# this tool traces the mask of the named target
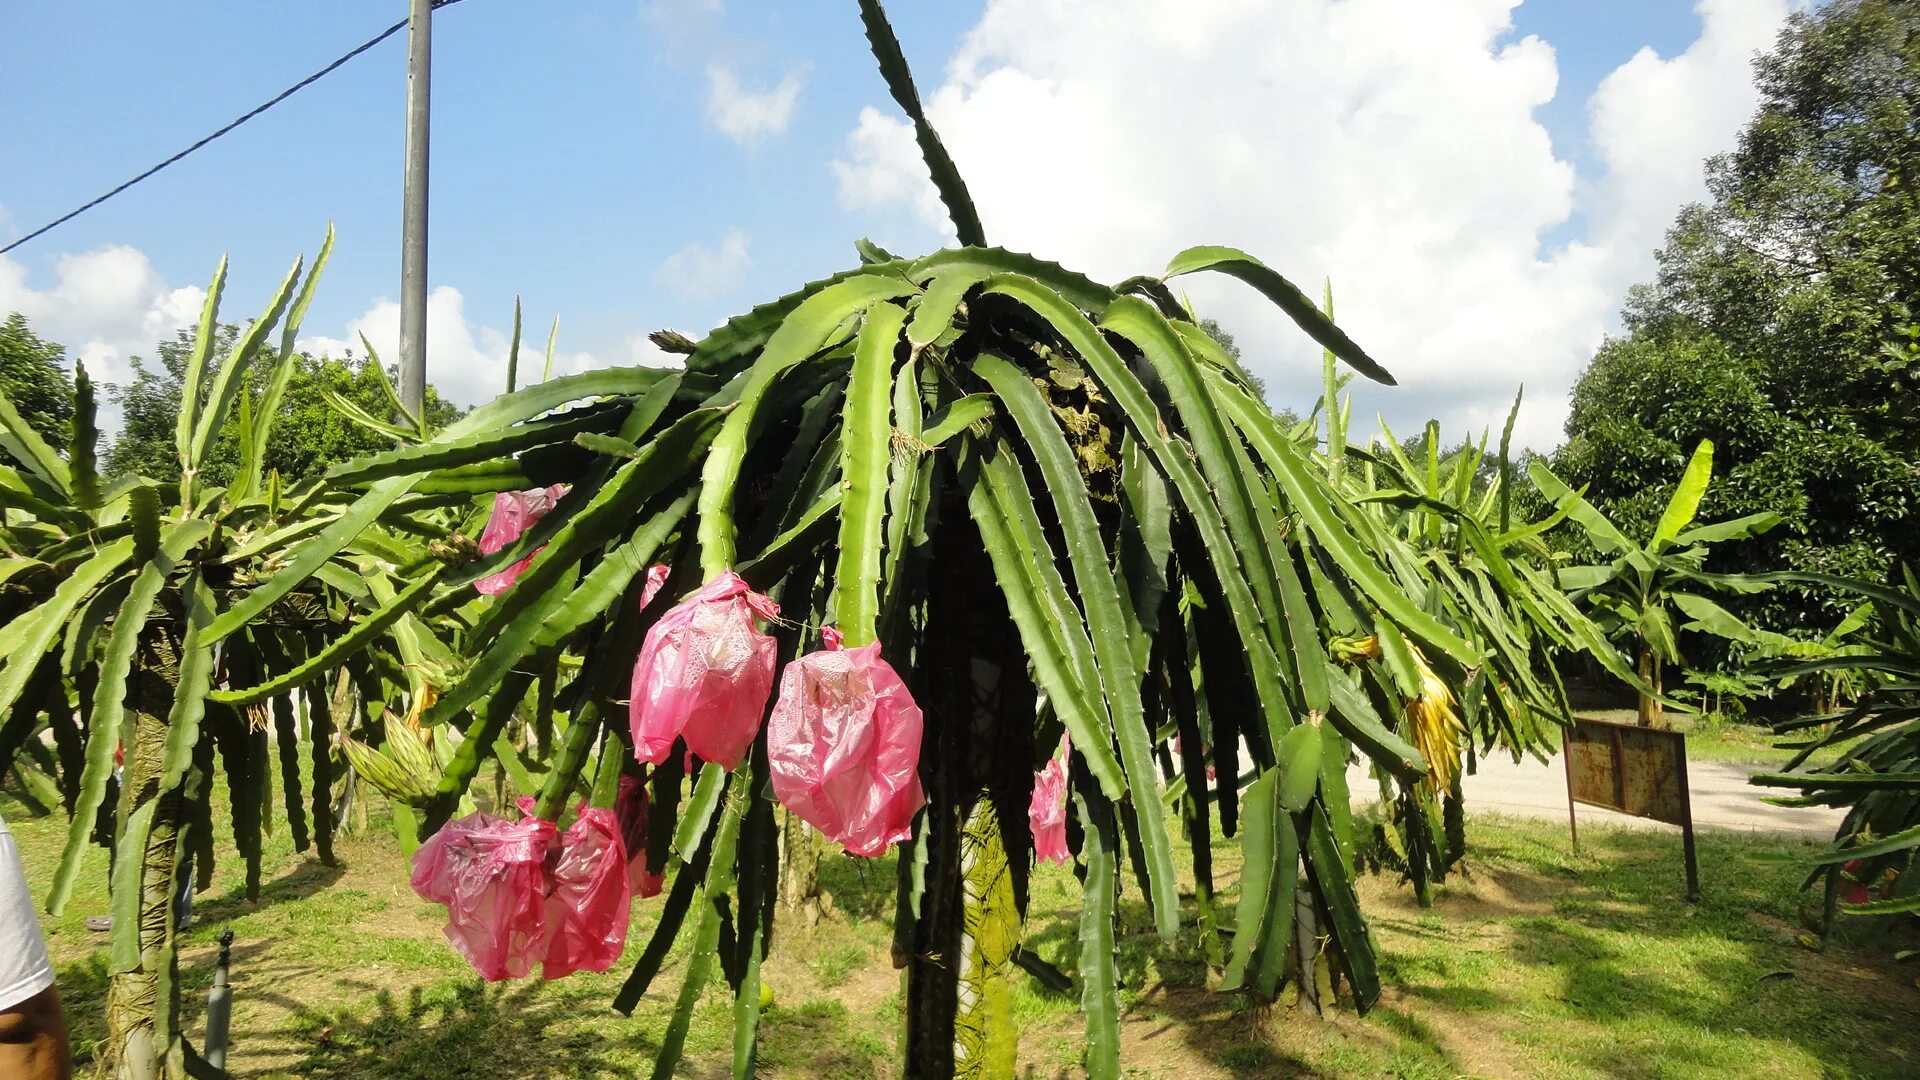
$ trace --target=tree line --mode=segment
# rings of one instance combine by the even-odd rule
[[[298,352],[281,402],[280,437],[263,449],[263,467],[291,480],[316,475],[329,466],[391,447],[390,440],[347,417],[328,397],[343,399],[374,415],[387,415],[394,372],[371,357],[349,353],[336,357]],[[191,330],[179,330],[172,339],[156,343],[153,359],[130,357],[132,376],[126,383],[104,385],[105,397],[119,406],[123,423],[101,457],[105,477],[141,476],[164,483],[177,483],[181,468],[174,435],[184,392],[183,374],[193,345]],[[35,333],[25,316],[14,311],[0,327],[0,389],[38,433],[54,445],[64,445],[73,416],[73,373],[64,347]],[[234,417],[202,465],[204,482],[222,486],[231,480],[239,462],[239,417]],[[464,413],[431,386],[427,387],[427,422],[442,427]],[[235,324],[223,324],[211,351],[216,358],[229,355],[242,330]],[[258,395],[268,375],[261,369],[247,372],[248,392]]]

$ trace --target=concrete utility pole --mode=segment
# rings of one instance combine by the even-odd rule
[[[428,244],[428,202],[431,24],[434,0],[410,0],[407,111],[404,174],[399,390],[404,407],[415,417],[423,416],[425,369]]]

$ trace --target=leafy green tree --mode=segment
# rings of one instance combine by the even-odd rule
[[[72,384],[66,370],[64,350],[60,345],[41,338],[30,329],[24,315],[14,312],[0,326],[0,390],[42,438],[61,444],[65,443],[72,414]]]
[[[1265,379],[1249,371],[1242,361],[1242,353],[1234,335],[1224,329],[1216,319],[1207,316],[1199,321],[1199,328],[1215,341],[1230,360],[1239,377],[1258,399],[1272,407],[1275,415],[1283,426],[1289,429],[1303,420],[1297,411],[1289,407],[1273,407],[1267,397],[1267,385]]]
[[[342,358],[316,357],[301,353],[288,383],[281,421],[289,437],[281,443],[264,448],[263,465],[287,478],[310,477],[330,466],[363,455],[391,449],[392,440],[343,415],[333,400],[345,400],[380,418],[393,414],[387,399],[396,372],[382,369],[372,358],[357,358],[351,353]],[[426,422],[430,429],[442,428],[467,411],[445,400],[430,383],[426,388]]]
[[[1603,346],[1576,388],[1566,444],[1554,457],[1554,469],[1629,533],[1649,528],[1673,491],[1689,446],[1713,439],[1723,471],[1702,512],[1718,517],[1777,511],[1783,525],[1763,537],[1721,546],[1712,556],[1715,570],[1785,569],[1877,578],[1892,556],[1920,557],[1920,333],[1912,313],[1920,295],[1920,46],[1920,7],[1886,0],[1838,0],[1792,17],[1775,50],[1755,65],[1762,105],[1734,151],[1707,163],[1710,203],[1682,210],[1660,253],[1657,280],[1634,289],[1626,308],[1627,335]],[[1850,603],[1831,593],[1793,587],[1735,602],[1754,624],[1782,632],[1823,633],[1843,618]]]
[[[1216,319],[1205,317],[1200,320],[1198,327],[1216,342],[1237,367],[1244,381],[1260,400],[1266,401],[1266,384],[1264,379],[1246,370],[1242,361],[1242,351],[1238,345],[1235,336],[1226,330]],[[1297,422],[1297,417],[1288,409],[1283,421]]]
[[[281,403],[280,436],[263,449],[262,465],[289,480],[313,476],[333,464],[391,448],[393,439],[349,418],[334,402],[342,398],[375,417],[392,416],[391,376],[370,359],[317,357],[295,353]],[[123,409],[124,425],[106,457],[109,476],[139,475],[167,483],[179,479],[179,464],[174,432],[181,401],[183,372],[192,348],[192,331],[181,331],[173,340],[157,345],[158,367],[134,357],[134,379],[114,392]],[[232,477],[240,462],[239,418],[236,414],[201,466],[207,483],[222,484]],[[427,389],[427,419],[430,427],[442,427],[462,414],[430,385]],[[240,329],[227,324],[219,329],[215,355],[227,355]],[[264,387],[265,373],[249,370],[249,392],[257,397]]]

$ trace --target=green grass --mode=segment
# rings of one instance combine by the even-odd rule
[[[846,983],[853,972],[871,960],[871,949],[857,942],[848,941],[824,950],[815,957],[810,966],[820,988],[831,989]]]
[[[1912,968],[1891,965],[1887,927],[1849,920],[1824,954],[1797,944],[1806,896],[1796,888],[1816,841],[1706,833],[1700,839],[1704,902],[1682,904],[1678,839],[1664,832],[1582,829],[1582,850],[1570,852],[1561,826],[1481,817],[1470,821],[1468,872],[1437,888],[1434,907],[1421,910],[1392,878],[1362,879],[1388,991],[1367,1019],[1342,1012],[1325,1021],[1207,989],[1209,970],[1193,944],[1162,947],[1129,880],[1120,943],[1125,1075],[1144,1078],[1249,1077],[1895,1077],[1920,1075],[1920,1000]],[[238,862],[227,860],[199,901],[182,959],[187,1029],[197,1035],[218,932],[235,930],[233,1064],[237,1075],[400,1078],[644,1076],[666,1021],[683,957],[677,954],[630,1020],[606,1006],[650,932],[659,900],[637,902],[626,962],[605,975],[484,985],[440,939],[441,911],[411,894],[395,844],[377,815],[359,835],[341,840],[338,868],[293,853],[283,828],[268,840],[261,902],[243,899]],[[813,928],[782,921],[765,972],[777,995],[762,1024],[761,1076],[831,1078],[889,1076],[901,1018],[899,975],[889,960],[892,863],[829,857],[821,869],[833,912]],[[83,929],[83,916],[105,910],[104,855],[93,852],[67,915],[45,920],[86,1072],[102,1036],[105,937]],[[1084,1048],[1077,993],[1058,994],[1017,973],[1014,998],[1024,1076],[1077,1077]],[[1066,868],[1044,867],[1034,877],[1025,943],[1068,971],[1077,959],[1078,884]],[[724,1072],[732,1021],[725,993],[709,993],[696,1013],[684,1075]],[[3,802],[37,892],[50,882],[65,827]],[[1230,913],[1236,869],[1220,850],[1221,907]]]
[[[1429,914],[1404,903],[1374,906],[1384,948],[1383,979],[1395,987],[1383,1011],[1388,1027],[1407,1019],[1399,1051],[1445,1072],[1453,1067],[1545,1077],[1910,1076],[1920,1067],[1920,1039],[1905,1027],[1920,1003],[1910,970],[1885,964],[1884,926],[1848,921],[1827,954],[1812,953],[1799,943],[1806,897],[1795,888],[1816,841],[1706,833],[1700,841],[1703,900],[1696,908],[1683,904],[1677,839],[1664,833],[1583,830],[1581,851],[1569,852],[1561,829],[1545,825],[1476,820],[1470,832],[1472,879],[1450,884]],[[1476,1033],[1471,1041],[1431,1036],[1464,1027]]]
[[[1818,841],[1709,832],[1700,837],[1703,903],[1685,905],[1678,837],[1665,832],[1585,828],[1579,852],[1570,851],[1563,826],[1479,816],[1470,821],[1468,870],[1437,889],[1434,907],[1425,910],[1391,877],[1363,878],[1360,887],[1380,952],[1385,993],[1380,1007],[1363,1021],[1344,1014],[1327,1023],[1204,990],[1205,965],[1189,951],[1156,949],[1143,905],[1125,904],[1121,951],[1126,1019],[1138,1075],[1190,1076],[1599,1077],[1904,1077],[1920,1074],[1920,1036],[1910,1022],[1920,1009],[1914,968],[1891,965],[1889,928],[1865,920],[1845,921],[1825,954],[1799,943],[1807,897],[1797,886]],[[1075,1075],[1073,1005],[1054,997],[1059,1014],[1049,1026],[1041,1009],[1023,1015],[1026,1055],[1061,1076]],[[1028,940],[1058,964],[1072,941],[1068,907],[1053,888],[1036,887]]]

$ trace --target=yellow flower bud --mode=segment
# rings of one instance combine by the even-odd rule
[[[1427,762],[1428,770],[1426,781],[1435,795],[1447,791],[1460,766],[1460,740],[1465,734],[1464,726],[1454,709],[1455,699],[1449,687],[1433,670],[1416,646],[1411,652],[1419,671],[1419,692],[1406,702],[1405,711],[1412,740]]]

